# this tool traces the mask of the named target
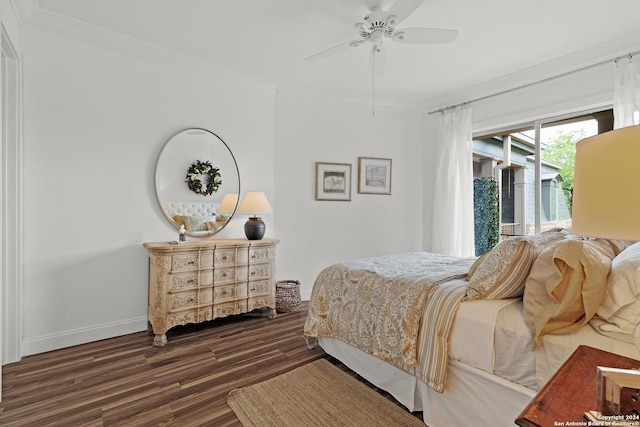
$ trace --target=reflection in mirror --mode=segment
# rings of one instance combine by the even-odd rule
[[[202,236],[213,235],[224,228],[235,212],[240,191],[239,171],[234,157],[225,142],[212,132],[202,129],[185,129],[169,139],[159,155],[156,167],[155,181],[157,198],[164,215],[177,230],[183,225],[189,236]]]

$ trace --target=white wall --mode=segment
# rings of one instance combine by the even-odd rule
[[[24,355],[146,329],[147,283],[147,255],[141,243],[151,241],[175,240],[177,235],[164,218],[157,204],[154,187],[154,170],[157,156],[167,139],[183,128],[200,127],[213,131],[227,143],[239,163],[242,191],[254,189],[264,191],[274,199],[274,89],[246,85],[218,77],[210,70],[187,67],[162,59],[140,56],[25,26],[21,34],[24,58],[24,210]],[[218,237],[241,237],[243,220],[234,220]],[[273,231],[273,218],[268,218],[268,228]]]
[[[297,94],[287,90],[279,90],[276,99],[275,197],[277,218],[275,235],[279,240],[277,274],[278,280],[300,280],[302,299],[309,299],[315,277],[324,268],[334,263],[363,257],[410,251],[422,250],[423,114],[417,107],[390,107],[378,106],[374,118],[370,102],[347,102],[315,95]],[[315,162],[347,163],[352,165],[351,201],[315,201]],[[392,195],[357,194],[358,157],[392,158]]]
[[[335,262],[367,256],[422,249],[423,115],[417,106],[378,107],[374,118],[369,102],[351,102],[282,90],[276,97],[268,85],[242,84],[206,70],[191,69],[150,56],[99,46],[93,42],[26,27],[21,34],[24,41],[25,117],[24,131],[25,149],[25,251],[23,355],[30,354],[146,329],[147,279],[147,255],[141,243],[177,238],[157,206],[153,181],[156,158],[167,139],[186,127],[203,127],[216,133],[229,145],[239,165],[242,191],[266,191],[275,213],[266,217],[267,236],[279,238],[276,278],[301,280],[303,299],[309,298],[314,278],[321,269]],[[320,202],[314,200],[315,161],[352,163],[352,202]],[[365,195],[357,193],[357,156],[392,158],[392,195]],[[217,237],[240,237],[245,218],[237,218]]]
[[[614,69],[615,65],[613,61],[603,65],[519,90],[482,101],[473,104],[473,130],[475,134],[481,133],[498,129],[513,128],[522,124],[570,113],[575,113],[594,108],[610,108],[613,97]]]
[[[435,154],[438,130],[436,116],[432,115],[430,116],[425,114],[423,122],[424,145],[423,162],[422,166],[424,170],[423,183],[424,187],[423,192],[422,206],[423,212],[423,250],[428,252],[432,251],[433,210],[434,210],[433,200],[435,181]]]

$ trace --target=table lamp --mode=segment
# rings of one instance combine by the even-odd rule
[[[246,237],[250,240],[259,240],[263,238],[266,229],[266,225],[258,215],[265,214],[271,214],[272,210],[264,192],[247,192],[240,204],[238,208],[237,213],[241,215],[251,215],[245,224],[244,227]]]
[[[227,193],[223,198],[216,212],[218,219],[224,221],[228,221],[234,212],[236,208],[238,203],[239,195],[235,193]]]
[[[640,240],[640,126],[632,126],[611,131],[585,139],[577,143],[576,150],[572,212],[572,233],[580,235],[613,239]]]
[[[572,233],[592,237],[628,240],[640,240],[640,126],[631,126],[607,132],[578,142],[576,148],[572,213]],[[640,349],[640,325],[637,325],[634,334],[636,348]]]

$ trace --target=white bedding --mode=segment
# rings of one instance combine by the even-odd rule
[[[531,334],[522,314],[523,306],[523,300],[519,299],[513,303],[503,308],[498,314],[496,323],[494,352],[496,356],[496,362],[493,373],[499,376],[532,389],[537,389],[537,379],[535,369],[535,354],[531,349]]]
[[[531,349],[531,335],[522,315],[522,300],[517,298],[502,300],[475,300],[463,302],[458,311],[450,339],[449,355],[450,359],[459,361],[467,365],[504,378],[533,389],[536,389],[535,356]]]
[[[592,325],[596,322],[591,322],[578,330],[568,334],[554,335],[546,334],[542,340],[542,345],[535,349],[536,365],[536,369],[538,388],[542,387],[577,348],[580,345],[585,345],[638,360],[640,360],[640,353],[634,344],[630,343],[631,340],[620,340],[596,331]]]

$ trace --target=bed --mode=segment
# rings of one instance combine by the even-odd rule
[[[165,215],[168,219],[179,227],[184,226],[187,232],[193,236],[206,236],[220,229],[226,224],[227,218],[217,215],[217,211],[220,204],[219,202],[172,201],[166,201],[162,203],[162,209]]]
[[[305,326],[305,337],[310,348],[318,345],[377,387],[386,390],[410,411],[422,411],[424,422],[431,427],[474,425],[509,426],[543,385],[580,344],[587,345],[640,360],[634,337],[640,318],[640,243],[599,239],[583,239],[559,229],[533,236],[517,236],[503,240],[490,252],[476,259],[464,259],[420,252],[376,257],[336,264],[323,270],[315,280]]]

